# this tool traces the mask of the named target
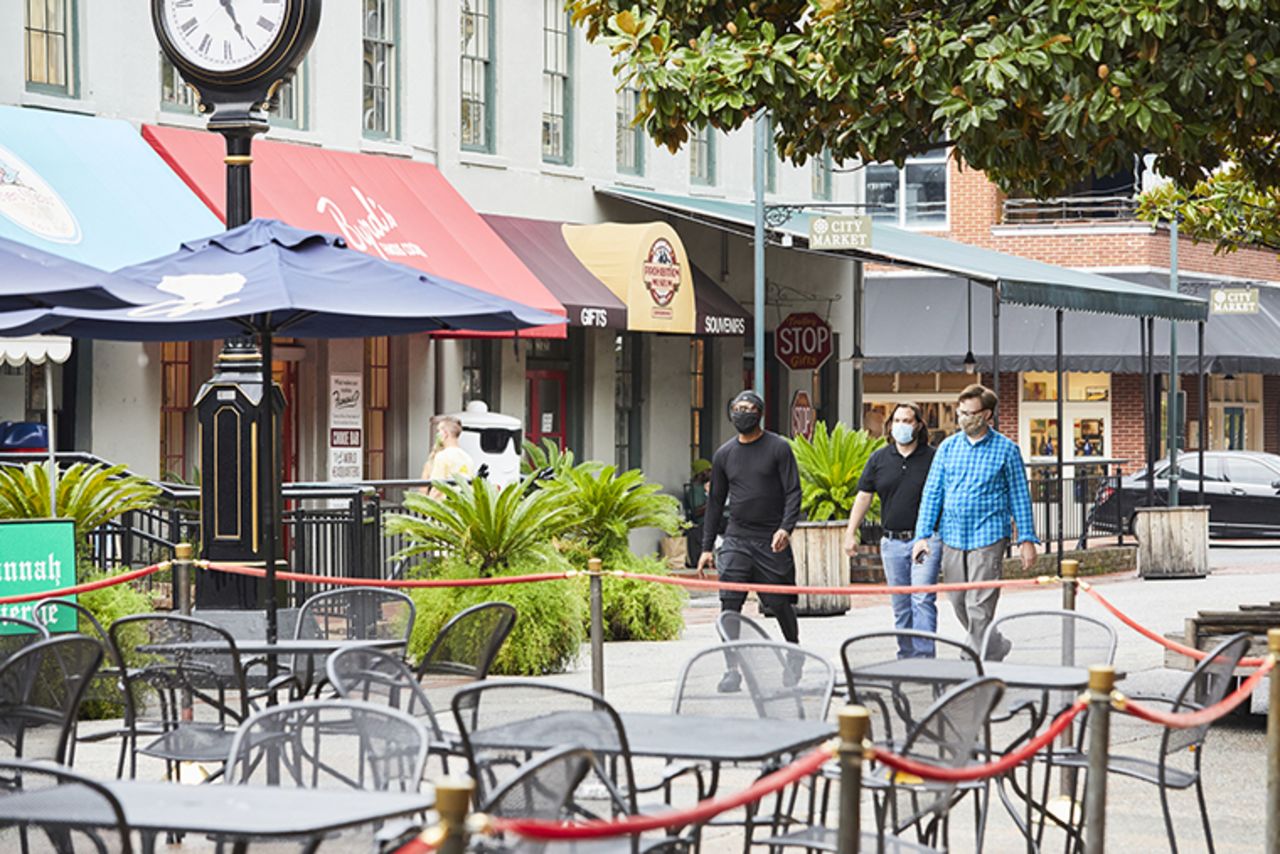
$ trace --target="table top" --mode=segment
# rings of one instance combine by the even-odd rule
[[[796,753],[830,738],[836,731],[832,723],[821,721],[705,717],[686,715],[639,713],[620,713],[632,755],[682,760],[721,762],[759,762],[781,755]],[[598,714],[588,711],[563,711],[501,725],[472,733],[469,741],[482,748],[540,750],[575,743],[575,734],[591,731],[582,721]],[[587,747],[599,749],[599,745],[585,743]]]
[[[404,647],[406,642],[402,639],[355,640],[346,639],[281,639],[272,645],[263,639],[235,639],[237,652],[243,655],[327,655],[345,647],[358,647],[382,649],[395,649]],[[224,643],[216,641],[158,642],[139,646],[142,652],[212,652],[226,648]]]
[[[190,785],[126,780],[99,781],[119,799],[127,822],[133,829],[242,837],[280,837],[322,834],[434,808],[434,792],[382,792],[345,789],[305,789],[223,784]],[[0,825],[18,821],[33,821],[77,827],[103,827],[115,824],[109,808],[103,798],[83,785],[69,784],[0,797]]]
[[[974,676],[973,663],[957,659],[929,658],[911,658],[890,660],[856,668],[854,672],[857,677],[888,680],[945,683],[962,682]],[[999,678],[1010,688],[1053,690],[1083,690],[1088,684],[1088,668],[1046,664],[1031,664],[996,662],[982,662],[983,675]]]

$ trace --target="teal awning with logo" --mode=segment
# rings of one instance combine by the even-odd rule
[[[127,121],[0,105],[0,236],[108,271],[175,251],[181,243],[222,231],[221,223]]]
[[[1003,302],[1055,309],[1197,322],[1207,318],[1206,300],[1036,261],[874,222],[868,248],[832,250],[808,250],[882,263],[953,274],[997,288]],[[751,204],[718,199],[667,194],[624,187],[597,187],[599,194],[749,235],[755,216]],[[797,244],[807,247],[811,219],[836,210],[823,211],[819,202],[809,210],[792,209],[790,218],[782,225],[768,228],[772,233],[790,235]]]

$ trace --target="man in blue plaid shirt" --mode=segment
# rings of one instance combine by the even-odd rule
[[[1036,544],[1030,494],[1022,456],[1016,443],[994,430],[991,423],[998,401],[996,393],[976,383],[965,388],[958,397],[957,419],[962,431],[947,438],[938,446],[922,495],[916,526],[912,560],[921,561],[929,554],[928,540],[939,527],[943,543],[942,576],[947,583],[996,580],[1002,578],[1002,564],[1014,523],[1023,567],[1029,569],[1036,560]],[[999,596],[998,587],[949,593],[952,606],[974,649],[988,660],[1002,660],[1012,646],[1009,641],[997,633],[984,641],[984,636],[993,619]]]

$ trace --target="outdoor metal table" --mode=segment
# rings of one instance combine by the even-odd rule
[[[434,792],[381,792],[345,789],[303,789],[229,784],[185,785],[127,780],[104,780],[100,782],[119,800],[128,826],[144,833],[180,833],[207,834],[234,841],[234,852],[243,852],[252,838],[312,837],[396,817],[423,812],[434,807]],[[0,825],[33,821],[79,828],[114,827],[115,820],[104,800],[81,785],[70,784],[0,797]]]
[[[631,754],[638,756],[717,763],[732,762],[759,762],[804,750],[833,736],[836,728],[826,721],[808,721],[707,717],[671,714],[637,713],[620,713]],[[557,712],[547,715],[521,720],[474,732],[468,737],[472,744],[485,748],[538,751],[572,743],[576,729],[574,719],[591,712]]]

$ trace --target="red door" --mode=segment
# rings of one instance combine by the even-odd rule
[[[553,370],[526,370],[526,414],[525,433],[527,439],[540,447],[544,438],[552,439],[562,451],[567,447],[567,400],[568,378],[566,372]]]

